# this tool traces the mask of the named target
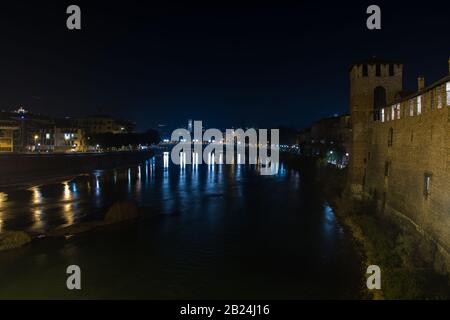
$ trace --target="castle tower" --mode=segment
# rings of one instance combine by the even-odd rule
[[[352,131],[352,145],[350,157],[350,184],[351,192],[355,195],[362,195],[364,191],[366,165],[369,157],[369,147],[371,143],[370,127],[373,121],[380,121],[380,109],[388,105],[393,102],[397,94],[402,91],[403,79],[403,66],[400,62],[383,60],[375,58],[355,63],[350,66],[350,100]]]

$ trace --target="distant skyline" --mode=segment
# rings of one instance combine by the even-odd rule
[[[404,61],[405,89],[415,90],[417,75],[424,75],[428,84],[448,74],[447,60],[450,56],[448,2],[439,2],[424,6],[409,1],[377,2],[382,10],[382,31],[369,31],[366,27],[366,8],[373,3],[365,1],[353,4],[301,2],[295,5],[278,3],[237,5],[214,2],[193,5],[167,2],[157,5],[131,0],[118,6],[105,1],[76,1],[82,11],[82,31],[68,31],[65,26],[67,2],[46,2],[32,3],[21,1],[3,5],[0,14],[0,34],[2,41],[0,83],[0,110],[12,110],[21,106],[34,112],[64,117],[100,113],[137,122],[140,131],[161,123],[173,128],[186,123],[188,119],[203,120],[211,127],[226,127],[230,125],[253,124],[269,128],[281,125],[303,128],[318,119],[348,112],[348,70],[352,62],[375,56]]]

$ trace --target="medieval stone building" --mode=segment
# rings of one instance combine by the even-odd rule
[[[450,94],[450,75],[448,75],[426,87],[424,77],[418,77],[418,89],[412,93],[405,93],[402,88],[403,78],[403,67],[400,62],[373,59],[352,64],[350,71],[350,96],[352,131],[352,148],[350,164],[350,188],[353,195],[375,200],[381,210],[389,214],[396,215],[412,225],[435,244],[439,255],[442,269],[450,270]]]

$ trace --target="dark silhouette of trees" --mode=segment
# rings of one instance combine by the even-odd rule
[[[156,144],[160,143],[160,138],[159,134],[156,130],[150,129],[143,133],[132,133],[116,134],[110,133],[98,134],[90,136],[88,141],[89,145],[94,146],[99,145],[103,149],[113,148],[130,147],[136,147],[140,145],[145,146]]]

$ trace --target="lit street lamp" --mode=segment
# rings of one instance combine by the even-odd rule
[[[34,138],[35,152],[37,148],[37,141],[39,137],[38,135],[35,135]]]

